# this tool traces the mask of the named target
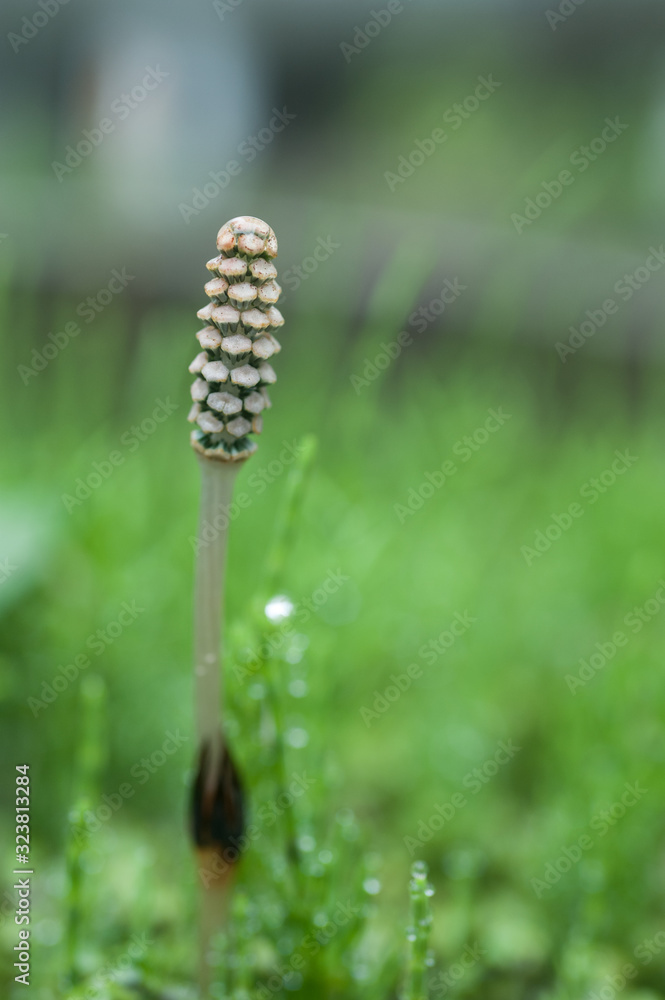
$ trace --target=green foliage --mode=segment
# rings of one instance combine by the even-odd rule
[[[433,963],[428,954],[428,945],[432,921],[429,899],[434,891],[427,879],[427,866],[422,862],[415,862],[411,870],[410,894],[411,904],[411,918],[407,933],[409,948],[406,988],[404,994],[404,1000],[427,1000],[428,992],[426,982],[427,968]]]
[[[408,960],[403,944],[408,867],[422,855],[434,884],[431,977],[447,976],[480,948],[448,992],[470,1000],[534,994],[552,1000],[591,992],[631,961],[637,974],[622,994],[627,1000],[662,997],[663,954],[641,961],[636,950],[660,932],[663,690],[659,658],[665,620],[658,612],[634,630],[624,619],[655,597],[662,571],[663,430],[655,368],[644,377],[641,411],[629,411],[623,376],[612,368],[590,368],[581,352],[562,403],[560,361],[508,350],[464,353],[429,331],[367,388],[356,394],[348,377],[400,329],[409,302],[393,328],[382,331],[373,312],[351,344],[321,318],[312,362],[331,389],[305,399],[305,361],[283,367],[261,449],[241,472],[237,489],[250,499],[230,527],[226,695],[230,741],[248,787],[251,820],[261,831],[240,860],[228,937],[219,941],[218,996],[272,995],[393,997],[402,991]],[[197,876],[186,834],[186,802],[194,753],[191,723],[191,584],[198,481],[184,426],[188,315],[150,313],[135,344],[122,345],[123,316],[103,315],[98,329],[74,342],[26,387],[15,376],[27,342],[11,335],[4,391],[32,447],[4,449],[2,538],[15,538],[18,570],[2,588],[0,683],[3,756],[13,764],[29,760],[36,791],[31,815],[36,864],[34,984],[50,999],[68,974],[76,997],[94,982],[100,998],[168,993],[184,997],[195,976]],[[640,458],[529,566],[521,551],[627,448]],[[635,781],[649,791],[604,833],[560,879],[537,894],[532,886]],[[620,629],[630,638],[573,694],[566,680]],[[457,473],[401,521],[394,509],[449,459]],[[68,513],[62,500],[116,448],[125,460]],[[501,406],[511,418],[466,460],[457,446]],[[319,448],[302,491],[303,468],[279,456],[311,427]],[[269,824],[259,816],[303,773],[316,780]],[[175,414],[133,446],[160,393],[182,404]],[[295,315],[289,327],[293,359],[307,358],[312,317]],[[458,613],[476,621],[443,652],[435,645]],[[340,905],[359,909],[323,946],[317,939]],[[413,663],[420,672],[393,703],[385,694]],[[58,693],[53,682],[81,653],[89,660]],[[191,737],[172,755],[161,750],[169,732]],[[494,771],[498,746],[512,741],[519,751]],[[87,836],[70,840],[67,818],[72,806]],[[138,613],[114,636],[122,605],[134,602]],[[7,918],[0,929],[8,955],[14,943],[14,923]],[[4,958],[0,976],[11,987],[11,962]],[[15,530],[27,518],[40,535]],[[378,715],[363,722],[363,706]]]

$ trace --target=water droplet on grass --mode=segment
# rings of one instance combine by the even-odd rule
[[[305,747],[309,741],[309,735],[305,729],[298,727],[293,727],[286,731],[285,740],[292,747],[298,749]]]
[[[277,595],[269,600],[264,609],[267,618],[274,623],[278,623],[289,617],[294,612],[294,603],[285,595]]]

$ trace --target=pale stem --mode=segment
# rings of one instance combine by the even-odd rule
[[[209,746],[207,778],[211,788],[215,786],[221,761],[222,741],[222,654],[224,586],[230,505],[239,462],[224,462],[197,455],[201,470],[202,487],[198,533],[199,544],[196,560],[194,643],[196,703],[196,724],[200,747]]]

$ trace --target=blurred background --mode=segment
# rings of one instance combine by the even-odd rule
[[[142,781],[137,772],[174,730],[192,738],[190,663],[193,554],[199,485],[185,420],[197,317],[219,226],[240,213],[266,218],[277,234],[284,328],[273,401],[257,455],[243,468],[238,488],[251,499],[231,528],[228,599],[229,643],[236,663],[247,653],[243,622],[250,611],[287,480],[286,450],[312,431],[320,443],[289,556],[284,591],[301,611],[296,639],[280,648],[286,740],[293,770],[323,776],[305,811],[313,831],[354,815],[363,843],[365,893],[374,900],[371,949],[401,949],[409,864],[422,856],[434,881],[435,996],[575,998],[606,988],[640,1000],[665,997],[662,644],[664,635],[662,324],[665,265],[665,11],[654,2],[604,5],[597,0],[466,1],[232,0],[95,4],[5,0],[1,14],[0,289],[3,435],[0,516],[0,744],[3,766],[2,976],[17,997],[12,969],[14,766],[29,762],[33,791],[33,987],[41,1000],[54,998],[66,940],[68,814],[84,782],[99,805],[129,779],[136,793],[102,822],[77,863],[87,881],[81,963],[89,972],[146,926],[157,941],[150,958],[182,977],[191,945],[194,878],[184,829],[192,740]],[[251,774],[254,743],[242,723],[244,703],[262,692],[230,671],[231,731],[243,769]],[[482,950],[460,977],[451,973],[466,948]]]

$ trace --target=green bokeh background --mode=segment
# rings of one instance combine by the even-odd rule
[[[251,498],[231,527],[227,605],[231,660],[238,663],[288,476],[278,460],[284,446],[314,432],[319,446],[286,567],[284,592],[296,603],[312,596],[332,571],[349,578],[298,630],[303,637],[280,663],[290,767],[321,776],[305,810],[319,832],[342,810],[354,810],[369,870],[382,884],[371,920],[374,950],[401,952],[409,870],[414,856],[427,860],[433,885],[435,971],[449,969],[467,945],[481,945],[482,959],[450,994],[467,998],[578,998],[600,989],[629,962],[637,968],[625,1000],[665,998],[663,946],[648,964],[634,949],[662,932],[665,889],[662,654],[665,618],[656,596],[665,576],[663,531],[662,274],[657,273],[564,364],[555,349],[662,240],[662,56],[655,41],[663,15],[644,3],[626,20],[590,0],[553,33],[543,6],[484,8],[481,21],[460,9],[416,4],[347,66],[338,47],[370,13],[347,10],[344,25],[325,28],[334,93],[283,33],[273,38],[271,88],[258,122],[283,103],[299,108],[296,122],[187,228],[176,209],[210,167],[195,157],[181,185],[132,190],[149,207],[129,231],[104,200],[106,147],[59,186],[49,167],[63,147],[46,103],[17,96],[0,178],[7,202],[6,238],[0,242],[3,431],[0,554],[14,568],[0,585],[3,891],[11,886],[14,764],[29,762],[33,788],[35,991],[50,1000],[63,967],[67,814],[79,794],[86,716],[82,674],[102,677],[107,694],[94,728],[96,801],[115,790],[174,728],[191,740],[103,825],[85,859],[83,965],[93,970],[148,927],[157,941],[150,961],[180,982],[194,963],[194,875],[186,837],[186,790],[193,758],[191,647],[193,552],[199,484],[184,422],[201,287],[218,226],[243,210],[268,218],[280,238],[279,274],[307,259],[320,236],[340,245],[297,289],[285,285],[283,351],[258,454],[242,469],[237,487]],[[503,85],[414,175],[391,192],[383,175],[490,71]],[[509,218],[617,115],[629,124],[627,131],[520,236]],[[125,261],[135,280],[41,371],[22,378],[21,369]],[[31,699],[133,600],[144,610],[50,705],[31,711]],[[238,706],[253,694],[229,670],[230,734],[243,770],[251,774],[255,745]],[[43,49],[59,65],[79,23],[65,11],[19,58],[27,64]],[[620,629],[630,638],[574,693],[565,680]],[[459,278],[466,290],[420,333],[409,317],[439,295],[446,279]],[[536,892],[535,881],[590,829],[594,846],[553,885]],[[67,510],[66,496],[117,448],[124,460],[87,499]],[[524,549],[575,501],[584,513],[537,557],[526,559]],[[464,778],[492,758],[502,740],[520,751],[474,795]],[[421,652],[458,614],[473,616],[474,624],[431,664]],[[591,504],[579,490],[612,466],[617,449],[638,459]],[[510,417],[464,462],[456,445],[499,409]],[[122,436],[148,418],[161,398],[178,406],[134,451]],[[591,825],[636,782],[647,792],[601,833]],[[449,459],[457,470],[416,509],[403,512],[410,496]],[[421,825],[460,792],[467,803],[427,840]],[[379,701],[388,686],[414,662],[423,672],[393,704]],[[232,17],[259,41],[267,30],[246,2]],[[384,367],[384,351],[404,329],[413,341]],[[10,955],[16,928],[5,904],[0,935]],[[192,15],[200,30],[220,30],[202,3]],[[631,631],[625,616],[655,600],[641,628]],[[71,106],[69,138],[90,122]],[[303,42],[318,24],[309,8],[300,24]],[[217,167],[233,153],[220,142]],[[0,973],[13,987],[10,958]],[[148,105],[136,113],[150,130]]]

